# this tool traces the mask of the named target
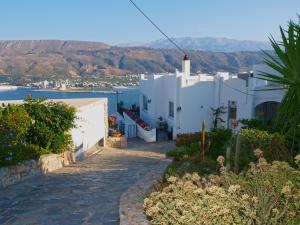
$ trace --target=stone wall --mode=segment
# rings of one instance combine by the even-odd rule
[[[21,164],[7,167],[0,168],[0,189],[16,183],[28,178],[34,176],[42,174],[46,174],[55,170],[71,164],[75,162],[75,157],[73,151],[67,151],[61,154],[49,154],[41,156],[39,160],[35,161],[36,160],[29,160]]]
[[[44,174],[46,174],[53,171],[61,168],[65,166],[67,166],[76,162],[74,153],[70,151],[67,151],[61,154],[52,154],[42,155],[39,160],[38,163],[40,171]]]
[[[1,167],[0,170],[0,189],[25,179],[36,175],[42,173],[39,169],[38,161],[30,160],[18,165],[6,167]]]
[[[127,147],[127,138],[125,137],[108,137],[106,141],[106,145],[107,147],[116,148],[126,149]]]

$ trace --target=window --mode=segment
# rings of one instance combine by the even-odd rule
[[[238,123],[236,119],[237,119],[237,102],[235,101],[229,101],[228,104],[228,126],[229,128],[233,128],[235,129],[238,125]]]
[[[237,117],[237,102],[235,101],[229,101],[228,104],[228,118],[231,119],[236,119]]]
[[[173,119],[174,115],[174,103],[170,101],[169,102],[169,117],[172,117]]]
[[[143,110],[147,111],[148,109],[148,99],[144,94],[143,96]]]

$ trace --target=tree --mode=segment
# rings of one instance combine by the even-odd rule
[[[294,137],[293,138],[295,141],[295,137],[299,131],[299,123],[298,123],[300,115],[300,16],[298,23],[293,21],[289,21],[287,30],[284,30],[280,25],[281,41],[277,41],[271,36],[269,39],[274,50],[274,54],[264,51],[264,62],[270,67],[279,73],[279,75],[266,72],[260,72],[261,79],[262,79],[276,83],[286,90],[286,92],[280,105],[277,114],[274,125],[284,133],[292,133]]]
[[[227,107],[223,106],[221,106],[217,108],[216,109],[211,107],[211,109],[213,113],[213,130],[217,129],[219,124],[221,123],[225,123],[226,122],[222,119],[222,115],[226,113],[226,111]]]

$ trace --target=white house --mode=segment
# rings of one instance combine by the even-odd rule
[[[52,99],[52,101],[63,102],[67,104],[76,108],[76,118],[75,125],[77,126],[70,131],[75,149],[75,156],[77,159],[81,159],[90,154],[94,146],[98,145],[100,142],[105,145],[108,134],[108,125],[107,98],[83,98],[79,99]],[[19,104],[24,101],[18,100],[14,101],[0,101],[0,104],[4,103],[5,104]]]
[[[190,70],[190,61],[186,55],[182,63],[182,72],[177,71],[174,73],[149,75],[146,77],[142,75],[140,81],[140,114],[141,118],[153,127],[157,127],[158,118],[162,118],[168,125],[168,131],[172,133],[174,139],[178,133],[186,133],[199,131],[203,120],[206,120],[206,130],[212,129],[213,121],[212,107],[215,109],[221,106],[226,107],[226,113],[222,115],[223,126],[228,127],[232,127],[232,121],[260,116],[267,120],[273,116],[275,109],[282,98],[283,94],[283,90],[257,91],[275,86],[272,83],[254,78],[258,76],[258,71],[264,71],[269,69],[262,65],[255,66],[253,73],[233,75],[226,72],[219,72],[213,76],[208,74],[203,74],[191,75]]]
[[[75,149],[75,155],[77,159],[83,158],[91,153],[92,148],[101,142],[104,146],[108,135],[108,107],[106,98],[86,98],[84,99],[69,99],[53,100],[56,101],[61,101],[67,104],[76,108],[76,114],[77,118],[76,121],[76,127],[70,131]]]

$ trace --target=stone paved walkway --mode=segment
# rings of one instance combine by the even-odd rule
[[[164,159],[164,152],[173,147],[173,143],[169,142],[147,144],[139,140],[135,140],[130,142],[127,150],[106,149],[81,162],[54,172],[45,176],[41,176],[28,179],[18,184],[0,190],[0,224],[11,225],[60,225],[95,224],[112,225],[119,224],[119,200],[121,195],[132,185],[151,170]]]

